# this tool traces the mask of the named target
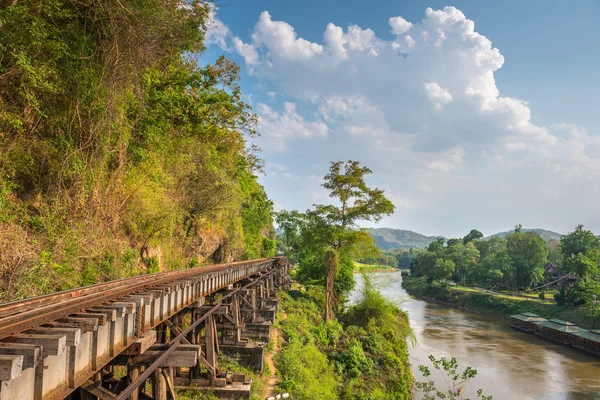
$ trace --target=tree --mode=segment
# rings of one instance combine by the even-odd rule
[[[428,247],[427,246],[427,250],[434,253],[439,257],[443,257],[445,253],[445,246],[444,248],[445,239],[440,237],[436,240],[430,243]]]
[[[374,256],[374,241],[367,230],[358,227],[357,221],[379,221],[383,216],[393,214],[394,206],[385,196],[383,190],[369,187],[365,181],[365,177],[373,172],[356,161],[347,162],[333,162],[322,186],[330,191],[330,197],[336,200],[336,204],[314,205],[314,209],[301,213],[295,211],[278,213],[278,218],[285,235],[290,234],[290,238],[285,240],[297,255],[300,265],[298,276],[300,280],[324,286],[327,292],[326,316],[329,320],[333,315],[333,310],[339,302],[339,298],[353,288],[353,267],[352,256],[355,256],[358,249],[368,249],[369,256]],[[330,254],[330,249],[338,255],[337,269],[332,267],[336,263],[324,262],[333,258],[324,256],[326,251]]]
[[[480,256],[482,260],[499,252],[506,251],[506,240],[501,237],[495,236],[487,239],[477,240],[473,242],[475,246],[479,250]]]
[[[392,202],[385,197],[383,189],[371,188],[365,183],[365,176],[373,172],[368,168],[360,165],[359,161],[351,161],[345,162],[332,162],[329,173],[324,177],[325,182],[321,185],[330,191],[330,197],[339,201],[339,205],[328,204],[324,205],[315,205],[315,214],[321,218],[324,225],[329,228],[328,243],[336,252],[352,251],[352,247],[365,242],[370,238],[364,230],[358,229],[356,225],[357,221],[379,221],[383,216],[392,214],[395,208]],[[337,268],[334,274],[328,268],[327,277],[327,296],[329,300],[326,304],[326,316],[328,320],[333,316],[332,308],[335,304],[335,295],[328,292],[334,289],[334,282],[337,277]]]
[[[418,254],[411,266],[411,274],[418,276],[427,276],[430,283],[433,279],[431,277],[431,272],[434,268],[437,258],[436,253],[427,250]]]
[[[281,238],[286,256],[287,255],[291,262],[295,263],[299,261],[299,256],[302,246],[302,238],[301,236],[304,224],[305,224],[304,215],[296,210],[289,211],[283,210],[276,214],[276,221],[279,228],[282,232]]]
[[[452,239],[448,239],[446,245],[447,243],[447,247],[451,247],[456,245],[459,244],[463,244],[463,240],[462,239],[450,238]]]
[[[432,270],[430,271],[429,276],[435,280],[446,280],[450,278],[454,272],[455,268],[455,264],[452,260],[442,259],[437,259]]]
[[[489,288],[500,286],[509,287],[514,289],[515,275],[515,269],[512,261],[505,250],[503,251],[499,251],[488,256],[475,265],[472,271],[472,277],[476,283]]]
[[[465,245],[477,239],[479,239],[483,237],[483,234],[479,231],[475,229],[474,229],[470,231],[470,233],[463,238],[463,244],[465,244]]]
[[[598,274],[598,269],[597,265],[600,260],[600,240],[594,236],[592,232],[584,229],[583,225],[578,225],[573,232],[561,237],[560,243],[560,247],[563,257],[563,270],[566,272],[575,273],[581,277],[590,276]]]
[[[446,249],[446,258],[453,261],[455,265],[455,270],[457,278],[456,281],[461,281],[464,286],[466,283],[466,278],[470,270],[478,263],[480,256],[479,251],[472,242],[468,242],[467,245],[463,245],[461,241]]]
[[[548,249],[544,240],[536,232],[521,232],[520,229],[515,229],[515,233],[507,235],[507,249],[508,255],[511,259],[515,268],[515,280],[516,286],[523,288],[532,286],[543,281],[544,271],[542,267],[546,260]]]

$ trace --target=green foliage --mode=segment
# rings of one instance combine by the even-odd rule
[[[583,225],[578,225],[574,231],[562,237],[560,241],[560,247],[563,257],[563,265],[562,270],[570,273],[574,273],[581,277],[594,276],[599,273],[598,265],[600,262],[600,240],[590,231],[584,229]]]
[[[417,397],[423,400],[448,399],[449,400],[470,400],[467,398],[463,397],[465,383],[473,378],[477,375],[477,371],[469,366],[460,372],[457,360],[453,357],[449,359],[443,357],[436,359],[432,354],[429,357],[434,369],[442,373],[448,386],[445,390],[441,389],[435,387],[435,383],[431,380],[424,382],[416,382],[415,385]],[[431,373],[430,368],[421,364],[418,368],[425,378],[431,378]],[[485,396],[480,388],[477,392],[477,399],[488,400],[492,400],[492,396]],[[422,393],[423,397],[419,397]]]
[[[247,147],[246,138],[256,134],[256,117],[242,100],[238,66],[222,57],[210,64],[199,63],[209,8],[207,2],[189,1],[184,8],[174,1],[107,0],[102,3],[26,0],[0,6],[0,146],[5,150],[0,153],[0,222],[8,225],[0,229],[0,243],[12,239],[14,232],[22,230],[29,240],[16,250],[0,248],[0,258],[14,260],[14,251],[27,254],[17,275],[5,279],[10,263],[0,265],[0,291],[8,300],[17,296],[14,282],[26,281],[26,269],[35,265],[47,272],[49,287],[43,282],[19,291],[20,295],[38,294],[50,290],[168,268],[184,268],[192,257],[217,261],[233,258],[271,256],[275,252],[272,237],[272,204],[254,175],[262,166],[253,149]],[[214,254],[199,254],[198,246],[208,238],[220,243]],[[144,260],[149,249],[160,250],[160,263]]]
[[[463,238],[463,244],[466,245],[471,242],[477,239],[479,239],[483,237],[483,234],[479,231],[475,229],[474,229],[470,231],[470,233]]]
[[[374,364],[372,360],[367,357],[360,342],[355,339],[351,339],[346,345],[346,349],[336,357],[336,367],[339,372],[346,373],[352,378],[354,378],[362,374],[370,374],[373,372]]]
[[[522,288],[527,288],[543,282],[544,274],[542,266],[546,261],[548,249],[544,240],[537,234],[533,232],[522,232],[518,231],[507,236],[507,251],[516,269],[515,282],[516,286]]]
[[[335,319],[325,322],[323,317],[324,293],[323,288],[314,288],[307,292],[292,292],[282,295],[282,305],[288,317],[278,322],[287,340],[275,358],[276,366],[282,377],[281,390],[289,391],[293,398],[302,399],[324,398],[329,399],[409,399],[412,384],[406,339],[411,336],[406,315],[396,306],[383,298],[368,280],[362,300],[348,310],[339,321]]]
[[[328,280],[334,279],[335,296],[328,296],[329,300],[334,302],[333,306],[341,304],[354,285],[353,273],[354,265],[353,259],[362,255],[377,256],[377,250],[368,231],[357,226],[357,221],[377,221],[384,216],[392,213],[395,207],[384,195],[383,190],[367,187],[364,177],[372,172],[355,161],[332,162],[329,173],[325,177],[323,186],[330,190],[330,197],[337,199],[341,205],[315,205],[314,209],[301,213],[297,211],[283,211],[277,214],[277,222],[283,232],[282,246],[289,258],[299,263],[297,279],[303,284],[326,286]],[[328,249],[334,249],[339,255],[339,267],[335,273],[328,275],[323,256]]]

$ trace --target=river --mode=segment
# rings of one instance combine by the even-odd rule
[[[467,395],[472,399],[476,398],[475,392],[479,388],[483,389],[484,394],[493,396],[494,400],[585,400],[600,399],[600,359],[575,349],[554,343],[511,328],[508,319],[493,315],[472,313],[450,307],[411,298],[401,287],[401,276],[399,272],[370,274],[375,287],[387,298],[398,303],[408,314],[418,344],[411,350],[410,360],[417,379],[422,380],[417,368],[420,364],[431,366],[428,357],[431,353],[437,357],[456,357],[461,367],[470,366],[478,370],[477,376],[465,387]],[[356,274],[357,285],[350,298],[351,303],[357,300],[363,286],[362,276]],[[430,367],[437,387],[445,387],[443,378]]]

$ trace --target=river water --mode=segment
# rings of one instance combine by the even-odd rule
[[[472,400],[476,398],[475,392],[479,388],[483,389],[484,394],[493,396],[494,400],[585,400],[600,399],[600,358],[592,356],[578,350],[542,339],[533,335],[512,329],[508,319],[492,315],[472,313],[450,307],[410,298],[401,286],[401,276],[399,272],[370,274],[375,287],[379,289],[385,297],[399,304],[408,314],[418,344],[411,350],[410,360],[417,379],[422,380],[417,365],[431,366],[428,355],[451,357],[456,357],[460,367],[470,366],[478,370],[478,375],[464,387],[467,394]],[[356,274],[357,285],[350,298],[351,303],[359,298],[363,285],[362,276]],[[444,379],[430,367],[437,388],[445,387]]]

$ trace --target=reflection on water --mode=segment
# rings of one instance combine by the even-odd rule
[[[532,335],[510,328],[508,320],[497,316],[471,313],[449,307],[410,298],[401,287],[401,273],[372,273],[371,278],[375,286],[389,299],[399,303],[409,315],[411,325],[417,340],[417,346],[411,350],[410,360],[417,378],[421,378],[416,367],[421,364],[430,365],[427,357],[431,354],[437,356],[456,357],[462,367],[470,366],[478,370],[478,375],[466,389],[467,395],[475,399],[475,390],[481,387],[486,395],[492,395],[495,400],[511,399],[536,400],[600,400],[600,359],[571,348],[550,342]],[[350,302],[357,301],[362,287],[362,276],[356,275],[357,287],[350,297]],[[444,380],[432,374],[436,379],[438,387],[444,387]]]

